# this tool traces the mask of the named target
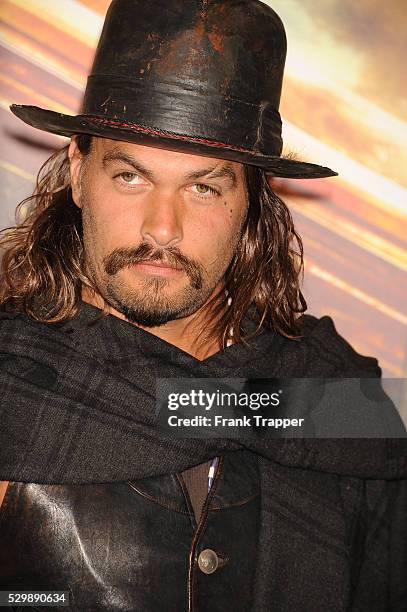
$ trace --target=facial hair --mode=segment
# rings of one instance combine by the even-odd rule
[[[144,242],[133,248],[119,248],[104,257],[102,264],[102,274],[97,274],[91,265],[91,274],[99,292],[108,304],[124,315],[127,320],[143,327],[159,327],[173,320],[186,317],[196,312],[206,303],[224,274],[224,266],[209,278],[207,273],[201,264],[195,260],[186,256],[176,247],[168,247],[164,249],[157,249],[151,244]],[[150,263],[152,262],[166,263],[183,271],[189,280],[188,284],[172,295],[166,291],[172,280],[167,278],[156,276],[146,277],[138,283],[138,287],[132,287],[120,277],[119,272],[138,263]]]

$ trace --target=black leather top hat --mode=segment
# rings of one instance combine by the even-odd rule
[[[284,27],[279,17],[270,7],[257,0],[114,0],[109,8],[84,97],[82,113],[77,116],[70,116],[31,106],[12,105],[11,111],[25,122],[39,129],[67,136],[82,133],[246,163],[264,168],[276,177],[314,178],[336,175],[332,170],[318,165],[282,158],[281,118],[278,113],[286,52],[286,40]]]

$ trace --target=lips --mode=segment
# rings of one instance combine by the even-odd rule
[[[135,270],[144,274],[155,276],[174,276],[179,274],[183,269],[166,262],[150,261],[142,261],[134,264],[133,266]]]
[[[150,266],[158,268],[167,269],[171,269],[180,271],[182,268],[171,264],[166,262],[150,261],[142,261],[135,265],[137,265]]]

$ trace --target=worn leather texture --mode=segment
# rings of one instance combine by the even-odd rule
[[[329,168],[282,157],[282,125],[279,110],[287,43],[284,27],[279,17],[272,8],[257,0],[173,0],[167,3],[160,0],[114,0],[109,8],[86,89],[81,114],[75,117],[31,106],[12,105],[12,112],[28,124],[43,130],[68,136],[77,133],[83,133],[252,164],[266,169],[277,177],[310,178],[336,175]]]
[[[256,460],[252,453],[240,451],[224,455],[216,472],[215,479],[200,520],[197,525],[186,488],[180,476],[175,474],[129,482],[86,485],[44,485],[13,482],[9,485],[0,514],[0,589],[64,590],[70,592],[71,602],[69,610],[141,611],[145,612],[222,611],[227,609],[250,612],[258,543],[259,509],[259,480]],[[197,559],[201,551],[210,548],[219,556],[219,567],[212,575],[205,574],[198,568]],[[37,607],[46,610],[61,608]]]

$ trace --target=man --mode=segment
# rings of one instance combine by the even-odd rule
[[[42,130],[72,136],[71,144],[51,158],[42,175],[27,220],[3,237],[0,337],[2,443],[0,469],[4,496],[0,527],[0,585],[3,590],[68,591],[70,610],[206,611],[405,610],[406,458],[404,440],[230,439],[226,437],[178,438],[158,429],[154,391],[157,378],[376,378],[381,372],[376,359],[359,355],[336,332],[331,318],[303,315],[306,305],[299,287],[303,250],[286,205],[271,191],[267,175],[311,178],[335,175],[328,168],[281,157],[281,123],[278,111],[286,47],[284,29],[276,13],[256,0],[150,2],[115,0],[109,9],[80,116],[70,117],[33,107],[11,107],[16,116]]]

